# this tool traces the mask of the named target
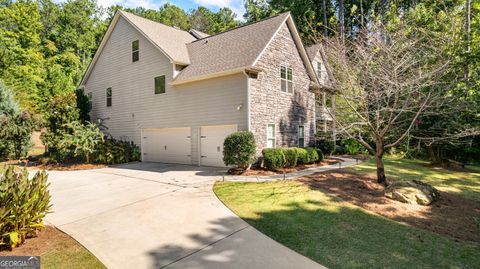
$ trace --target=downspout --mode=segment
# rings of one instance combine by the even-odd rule
[[[243,74],[246,76],[247,84],[247,130],[250,131],[251,131],[251,117],[250,100],[250,81],[249,76],[246,72],[246,70],[243,70]]]

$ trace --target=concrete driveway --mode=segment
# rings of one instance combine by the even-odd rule
[[[47,216],[46,220],[74,238],[87,248],[109,268],[311,268],[325,268],[311,260],[281,245],[254,229],[234,214],[217,199],[212,190],[213,183],[225,172],[224,169],[153,163],[134,163],[115,167],[80,171],[50,171],[49,175],[54,213]]]

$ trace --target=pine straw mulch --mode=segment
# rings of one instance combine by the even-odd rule
[[[39,256],[43,254],[47,251],[53,248],[57,248],[62,245],[65,245],[82,248],[80,247],[82,246],[69,236],[52,226],[47,225],[43,231],[40,231],[36,237],[27,238],[23,244],[18,247],[11,250],[3,248],[4,249],[0,249],[0,256]]]
[[[248,170],[244,170],[230,169],[228,173],[230,174],[246,176],[268,176],[280,174],[287,173],[295,172],[307,169],[320,167],[328,165],[336,164],[337,163],[342,162],[342,159],[329,158],[316,163],[311,164],[299,165],[295,167],[291,168],[287,168],[275,170],[273,171],[263,167],[258,167],[252,168]]]
[[[440,234],[449,236],[459,240],[480,242],[480,230],[477,226],[477,221],[480,221],[480,201],[471,200],[452,193],[440,192],[440,199],[428,206],[413,205],[400,202],[389,199],[384,196],[384,186],[377,183],[375,178],[360,175],[345,169],[340,169],[332,172],[317,173],[299,178],[298,180],[313,189],[319,189],[343,200],[349,202],[366,210],[396,221]]]

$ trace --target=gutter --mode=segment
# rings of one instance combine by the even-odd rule
[[[240,73],[257,73],[257,74],[263,71],[263,69],[251,66],[246,66],[248,67],[242,67],[224,71],[209,74],[197,76],[184,80],[178,80],[176,79],[170,82],[169,85],[179,85],[194,82],[213,78],[225,76]],[[180,73],[179,76],[181,75]]]

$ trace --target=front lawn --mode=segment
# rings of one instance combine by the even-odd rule
[[[466,198],[473,199],[480,201],[480,166],[466,166],[465,171],[453,171],[438,167],[430,167],[428,162],[424,161],[403,159],[388,157],[384,159],[385,165],[386,177],[395,180],[406,180],[419,179],[432,185],[442,191],[458,194]],[[376,176],[376,168],[374,159],[360,164],[350,169],[355,172],[367,175]]]
[[[106,268],[100,261],[81,245],[69,236],[51,226],[47,226],[45,230],[39,233],[38,237],[29,239],[22,245],[12,251],[5,250],[0,252],[0,256],[40,256],[41,264],[41,268],[48,268],[55,269],[59,268],[72,269],[81,269],[85,268],[94,269],[102,269]]]
[[[458,241],[416,228],[401,224],[368,212],[360,208],[332,197],[297,181],[284,181],[282,182],[256,183],[215,183],[214,190],[218,197],[231,209],[250,224],[273,239],[329,268],[480,268],[480,244]]]

